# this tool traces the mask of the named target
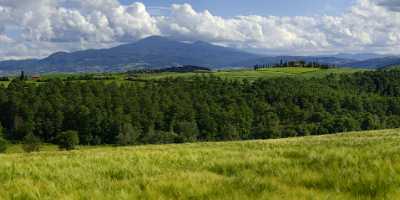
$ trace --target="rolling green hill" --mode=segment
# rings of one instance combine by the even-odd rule
[[[318,78],[326,76],[330,74],[349,74],[358,72],[367,71],[367,69],[347,68],[321,69],[315,68],[288,67],[284,68],[273,68],[258,70],[243,69],[241,70],[223,70],[211,72],[192,72],[186,73],[174,72],[148,73],[140,74],[133,79],[136,80],[146,81],[151,80],[157,80],[165,78],[178,78],[176,77],[190,78],[196,76],[210,76],[210,75],[227,79],[238,80],[248,80],[250,81],[262,78],[269,78],[288,77],[311,78]],[[48,74],[44,74],[42,77],[42,80],[54,79],[54,78],[67,79],[72,77],[76,77],[88,75],[101,75],[101,73],[96,74],[96,73],[77,74],[75,73],[52,73]],[[111,80],[106,80],[106,82],[126,82],[126,80],[129,76],[124,73],[107,73],[107,77],[108,75],[114,78]],[[0,81],[0,85],[4,85],[7,86],[11,81]],[[27,81],[30,83],[38,83],[40,82],[34,81]]]
[[[400,130],[388,130],[286,139],[237,142],[169,145],[154,145],[120,148],[105,147],[94,149],[85,149],[69,152],[50,151],[32,154],[14,154],[0,155],[0,199],[297,199],[398,199],[400,194]]]
[[[316,78],[325,76],[331,74],[342,74],[359,72],[366,71],[365,69],[342,68],[326,69],[311,68],[291,67],[285,68],[271,68],[260,70],[225,70],[208,73],[164,73],[144,74],[139,76],[138,79],[144,80],[148,80],[159,79],[170,77],[190,77],[198,75],[213,75],[219,77],[228,79],[241,80],[245,79],[248,80],[253,80],[261,78],[293,77],[308,78],[316,77]]]

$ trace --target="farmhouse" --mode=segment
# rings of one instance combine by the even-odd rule
[[[33,75],[30,77],[32,78],[30,79],[35,81],[36,80],[40,80],[41,78],[41,76],[39,75]]]

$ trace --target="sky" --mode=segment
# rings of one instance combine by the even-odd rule
[[[267,55],[283,54],[288,55],[314,55],[344,53],[364,53],[399,54],[400,44],[400,0],[241,0],[144,0],[140,1],[130,0],[0,0],[0,60],[31,58],[42,58],[58,51],[73,51],[94,48],[106,48],[126,43],[130,43],[154,35],[160,35],[183,41],[202,41]]]
[[[208,10],[214,14],[225,17],[233,17],[239,15],[260,15],[264,16],[268,15],[281,16],[312,16],[318,14],[322,14],[337,15],[342,13],[352,5],[355,3],[355,0],[278,0],[280,1],[272,0],[144,0],[143,3],[151,10],[150,8],[166,10],[173,4],[182,4],[187,3],[197,10]],[[123,4],[129,4],[135,2],[134,0],[119,0]]]

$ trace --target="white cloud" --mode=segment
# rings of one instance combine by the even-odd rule
[[[14,41],[6,35],[4,35],[0,34],[0,44],[10,43]]]
[[[29,41],[49,41],[66,42],[77,41],[110,42],[128,40],[135,40],[147,36],[159,33],[154,20],[147,12],[145,6],[141,3],[136,3],[126,6],[121,5],[117,0],[26,0],[0,0],[1,12],[0,18],[4,19],[4,24],[20,26],[23,31],[23,38]]]
[[[107,47],[121,43],[134,41],[152,35],[165,35],[181,40],[200,40],[239,48],[264,52],[272,52],[302,54],[307,54],[341,52],[365,52],[396,53],[400,45],[400,2],[396,0],[360,0],[347,12],[339,16],[286,17],[268,16],[239,16],[232,18],[225,18],[214,15],[208,11],[195,11],[190,4],[172,5],[170,9],[163,8],[163,12],[149,12],[143,3],[134,3],[130,5],[122,5],[116,0],[0,0],[0,55],[0,59],[12,57],[43,57],[55,51]],[[11,33],[7,30],[11,28],[19,30]],[[168,9],[168,14],[162,15]]]
[[[235,18],[225,19],[211,14],[207,11],[197,12],[188,4],[172,6],[172,15],[167,18],[160,18],[159,25],[163,33],[179,38],[183,37],[195,40],[198,39],[219,43],[229,44],[244,48],[258,49],[262,51],[268,50],[269,51],[304,53],[315,53],[349,51],[357,52],[368,51],[390,52],[394,49],[400,46],[400,13],[386,10],[381,4],[367,0],[360,0],[357,4],[352,7],[350,11],[340,16],[288,17],[264,16],[239,16]]]
[[[390,10],[396,11],[400,11],[400,1],[398,0],[375,0],[375,4],[376,3],[381,6],[385,7]]]

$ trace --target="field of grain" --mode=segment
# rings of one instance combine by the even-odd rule
[[[106,147],[91,149],[83,149],[70,152],[49,151],[31,154],[10,154],[0,155],[0,199],[230,199],[375,199],[400,199],[400,130],[386,130],[311,137],[257,141],[165,145],[154,145],[116,148]]]

